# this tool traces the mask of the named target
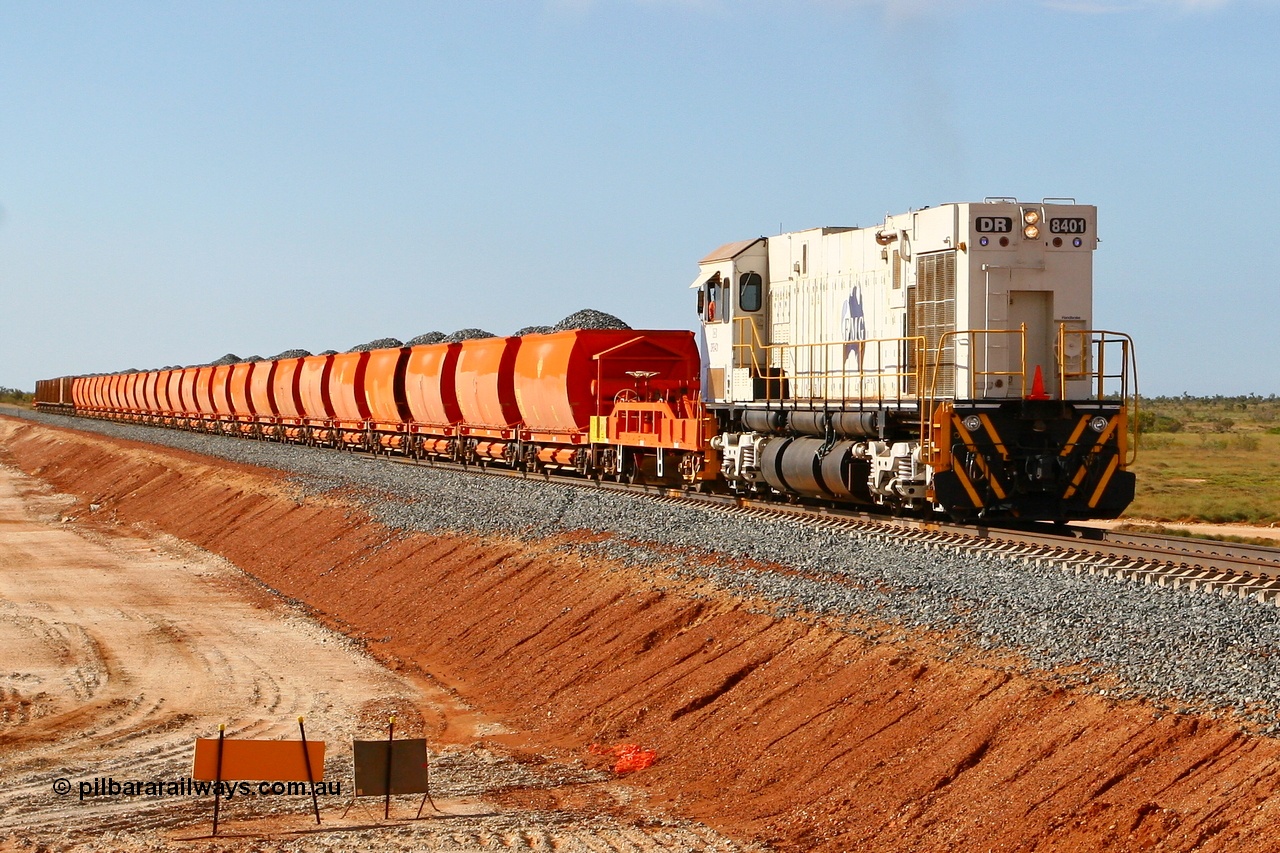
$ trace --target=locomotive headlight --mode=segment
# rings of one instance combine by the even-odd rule
[[[1033,240],[1039,238],[1039,229],[1038,224],[1041,218],[1040,214],[1037,210],[1031,209],[1027,209],[1023,211],[1023,220],[1024,222],[1023,233],[1026,238]]]
[[[982,425],[979,416],[975,415],[970,415],[964,418],[963,423],[966,429],[970,432],[975,432],[980,429]]]
[[[1099,415],[1092,418],[1089,425],[1092,430],[1100,434],[1105,431],[1109,423],[1109,419],[1101,415]]]

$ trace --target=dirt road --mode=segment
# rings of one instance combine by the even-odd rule
[[[170,537],[115,523],[108,509],[75,519],[76,503],[10,468],[0,467],[0,850],[193,849],[405,849],[730,850],[744,849],[693,823],[656,819],[641,827],[617,821],[603,811],[532,810],[497,806],[489,795],[514,789],[583,788],[605,803],[634,796],[609,775],[579,766],[520,762],[476,744],[476,737],[501,728],[440,686],[389,672],[340,635],[324,628],[251,581],[228,562]],[[223,722],[229,737],[296,738],[298,716],[306,716],[309,737],[328,741],[327,778],[342,785],[342,793],[321,802],[324,824],[317,830],[304,797],[249,797],[223,803],[220,839],[209,839],[212,800],[206,796],[91,796],[94,780],[173,782],[189,777],[193,738],[214,735]],[[350,739],[379,737],[393,712],[402,737],[424,736],[437,745],[435,801],[443,812],[421,821],[381,822],[381,803],[358,806],[342,819],[351,791]],[[413,815],[416,797],[395,803],[397,815]]]

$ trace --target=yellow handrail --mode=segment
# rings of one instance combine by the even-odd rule
[[[1059,324],[1058,346],[1059,388],[1060,397],[1065,399],[1067,395],[1066,385],[1070,381],[1086,380],[1090,383],[1091,397],[1101,400],[1107,396],[1107,380],[1116,380],[1119,386],[1119,396],[1127,421],[1133,428],[1133,443],[1129,444],[1125,435],[1119,438],[1125,448],[1125,465],[1131,465],[1137,458],[1140,432],[1138,420],[1140,412],[1140,400],[1135,346],[1129,334],[1107,330],[1085,329],[1067,329],[1065,324]],[[1080,340],[1079,368],[1067,370],[1067,342],[1072,336]],[[1118,373],[1107,373],[1107,352],[1120,348]]]
[[[755,376],[768,378],[770,369],[786,364],[788,352],[792,365],[802,365],[803,371],[786,378],[790,381],[809,383],[808,399],[863,399],[869,383],[875,384],[874,399],[899,401],[918,397],[924,376],[924,337],[916,336],[875,339],[829,341],[800,344],[763,344],[759,339],[757,330],[750,318],[737,318],[736,322],[745,323],[750,329],[750,334],[743,333],[737,338],[743,342],[733,344],[736,364],[738,351],[745,350],[750,354],[741,357],[740,361],[749,365]],[[858,351],[858,366],[855,371],[844,368],[851,348]],[[766,382],[766,402],[774,402],[774,385]],[[873,354],[876,367],[867,368],[868,354]],[[885,393],[886,380],[891,380],[893,392]],[[832,359],[838,360],[838,368],[829,367]]]
[[[920,429],[922,453],[932,452],[932,415],[937,396],[937,388],[940,370],[945,367],[954,370],[956,366],[954,361],[943,364],[939,355],[944,351],[948,337],[958,340],[963,337],[967,340],[971,356],[976,350],[976,343],[979,336],[1018,335],[1020,353],[1017,364],[1018,370],[978,370],[972,365],[968,371],[968,399],[977,399],[978,377],[1003,376],[1012,381],[1015,377],[1019,379],[1019,386],[1025,394],[1026,386],[1026,334],[1025,323],[1017,329],[979,329],[955,330],[943,333],[934,351],[933,369],[927,394],[920,408]]]
[[[782,382],[808,383],[807,394],[790,396],[796,399],[873,399],[879,402],[919,402],[921,449],[928,453],[932,445],[932,412],[939,399],[938,388],[942,371],[956,369],[955,358],[945,364],[940,360],[950,342],[956,352],[961,340],[966,341],[971,355],[976,353],[979,340],[1000,335],[1017,335],[1020,356],[1003,370],[977,369],[977,360],[971,360],[968,373],[967,399],[978,399],[979,384],[989,376],[1005,377],[1027,394],[1025,323],[1017,329],[982,329],[954,330],[943,333],[926,360],[926,338],[917,336],[795,344],[763,344],[752,318],[735,318],[750,328],[736,336],[734,363],[748,364],[754,376],[766,378],[765,402],[782,400]],[[1133,424],[1133,441],[1120,436],[1126,466],[1137,460],[1139,400],[1134,346],[1130,335],[1105,330],[1069,329],[1060,322],[1056,355],[1059,399],[1067,399],[1067,382],[1089,379],[1092,399],[1104,399],[1109,382],[1118,382],[1120,398],[1127,422]],[[1080,365],[1069,365],[1066,342],[1072,335],[1080,338]],[[1108,373],[1108,351],[1120,347],[1118,372]],[[858,350],[858,369],[844,369],[851,347]],[[771,375],[773,369],[785,366],[790,355],[791,374]],[[873,383],[875,394],[867,396],[868,383]],[[838,369],[830,368],[831,359],[838,359]],[[868,369],[866,363],[873,360],[876,366]],[[887,380],[893,390],[885,393]],[[741,349],[750,354],[738,358]]]

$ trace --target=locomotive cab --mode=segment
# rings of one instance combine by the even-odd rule
[[[755,380],[767,375],[767,371],[751,370],[764,361],[768,308],[768,239],[760,238],[723,245],[701,260],[699,273],[689,288],[696,291],[696,308],[701,324],[700,344],[704,374],[702,383],[708,403],[755,399],[758,391]]]

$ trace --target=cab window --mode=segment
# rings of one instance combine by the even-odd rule
[[[723,318],[723,307],[721,297],[721,288],[718,279],[713,279],[706,284],[706,307],[704,316],[707,322],[720,322]]]
[[[739,305],[742,310],[748,312],[758,311],[762,306],[762,276],[755,272],[746,272],[739,278]]]

